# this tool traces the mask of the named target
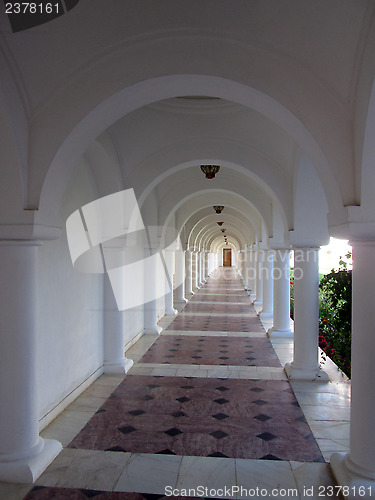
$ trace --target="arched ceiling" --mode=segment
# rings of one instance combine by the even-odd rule
[[[113,1],[81,0],[75,9],[51,23],[15,34],[11,33],[4,14],[0,13],[1,39],[1,88],[5,98],[4,108],[14,135],[24,194],[23,208],[39,210],[36,216],[41,222],[57,223],[63,194],[75,165],[85,152],[95,177],[108,191],[112,182],[116,189],[133,187],[150,221],[164,224],[169,221],[181,228],[196,211],[191,204],[204,198],[228,195],[228,206],[238,210],[250,207],[250,223],[258,240],[265,234],[272,239],[276,219],[283,233],[293,229],[296,179],[301,155],[307,156],[317,173],[328,203],[331,224],[342,224],[347,214],[344,207],[360,203],[360,179],[354,145],[360,144],[375,70],[373,29],[375,5],[369,0],[293,0],[286,5],[278,0],[204,0],[189,0],[189,9],[174,0]],[[199,163],[219,163],[223,169],[208,189],[202,182]],[[101,146],[102,168],[114,168],[117,173],[104,179],[92,147],[95,139]],[[202,233],[210,240],[209,224]],[[15,169],[14,160],[6,168]],[[233,221],[233,238],[237,228]]]

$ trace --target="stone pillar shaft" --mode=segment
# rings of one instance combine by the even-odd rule
[[[294,323],[295,327],[294,344],[294,355],[293,362],[286,365],[286,370],[289,377],[293,379],[327,381],[327,375],[320,369],[318,351],[319,297],[319,269],[318,248],[296,248],[294,255]]]
[[[194,294],[193,287],[193,253],[189,250],[188,249],[185,253],[185,261],[186,283],[186,294]]]
[[[126,358],[124,353],[125,343],[125,336],[124,311],[119,311],[115,299],[111,285],[108,276],[104,275],[104,319],[103,323],[104,349],[104,373],[125,373],[130,369],[133,364],[132,360]]]
[[[249,252],[248,270],[249,280],[249,287],[251,291],[250,298],[253,300],[257,299],[256,298],[256,252],[254,249],[250,249]]]
[[[165,282],[166,284],[165,307],[165,316],[176,316],[178,312],[174,307],[173,300],[173,288],[175,265],[175,252],[167,249],[164,253],[165,261],[167,269],[167,273]]]
[[[273,286],[274,285],[273,274],[274,254],[270,251],[264,251],[263,276],[263,307],[260,313],[260,318],[271,318],[273,315],[273,295],[274,291]]]
[[[263,295],[263,250],[257,250],[256,253],[256,298],[253,304],[262,305]]]
[[[176,293],[175,302],[180,305],[184,304],[188,301],[185,297],[185,252],[180,249],[175,252],[175,269],[176,289]]]
[[[206,250],[206,252],[204,252],[204,278],[206,281],[209,275],[209,254]]]
[[[199,271],[200,267],[199,262],[199,254],[198,252],[194,252],[193,255],[193,287],[194,291],[198,290],[200,288],[199,285]]]
[[[352,394],[350,449],[350,463],[366,476],[375,478],[375,430],[373,425],[366,425],[366,423],[375,422],[375,393],[373,385],[375,378],[375,331],[373,318],[374,310],[375,284],[374,274],[375,250],[375,242],[351,242],[353,246],[352,305],[353,316],[352,321],[352,356],[351,360],[352,376],[351,382]]]
[[[273,323],[273,327],[268,332],[269,337],[270,336],[291,337],[293,333],[290,327],[290,250],[279,249],[274,251],[274,300]]]
[[[35,481],[37,478],[62,449],[61,443],[54,440],[45,440],[39,437],[39,424],[36,370],[36,347],[37,341],[35,315],[36,307],[36,275],[38,248],[39,243],[32,241],[0,241],[0,248],[0,332],[1,338],[0,361],[0,400],[2,404],[0,415],[0,481],[27,483]]]
[[[144,308],[144,334],[161,334],[162,329],[157,323],[158,319],[158,315],[157,298],[159,296],[158,289],[162,284],[157,285],[157,270],[155,267],[153,262],[149,259],[144,259],[144,289],[148,289],[149,293],[148,296],[150,297],[154,296],[156,298],[145,303]]]

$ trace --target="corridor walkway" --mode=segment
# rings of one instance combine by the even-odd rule
[[[181,495],[190,494],[181,490],[203,486],[209,489],[199,497],[251,498],[243,492],[238,492],[236,488],[263,488],[270,493],[275,488],[280,492],[272,498],[303,498],[303,487],[316,487],[314,498],[318,498],[318,486],[334,485],[327,462],[330,452],[345,449],[349,402],[348,383],[328,365],[333,382],[326,384],[294,382],[291,386],[281,367],[291,350],[290,340],[270,342],[235,268],[222,268],[215,272],[174,319],[163,318],[164,330],[160,336],[144,336],[127,351],[127,356],[135,360],[135,364],[126,377],[102,376],[44,430],[42,436],[58,438],[64,444],[64,450],[38,480],[36,486],[0,486],[0,498],[32,500],[70,498],[124,499],[165,498],[166,487],[177,488]],[[217,490],[224,487],[236,489],[223,495]],[[332,426],[321,426],[328,421]],[[344,427],[334,429],[333,424]]]

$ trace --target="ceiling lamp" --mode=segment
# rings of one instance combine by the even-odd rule
[[[226,229],[221,229],[221,232],[225,233],[226,231]]]
[[[217,214],[220,214],[224,208],[224,206],[213,206],[213,207]]]
[[[222,226],[224,222],[218,222],[216,223],[220,226]]]
[[[220,168],[220,166],[214,165],[201,165],[200,167],[207,179],[213,179]]]

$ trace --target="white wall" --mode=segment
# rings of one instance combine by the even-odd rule
[[[102,275],[80,273],[73,268],[67,243],[64,227],[59,240],[47,242],[39,248],[39,255],[37,307],[38,355],[37,373],[39,394],[39,417],[43,417],[103,364],[103,342],[102,337],[103,315],[103,302]],[[87,166],[82,161],[75,171],[66,194],[62,213],[64,221],[70,213],[89,201],[96,198],[96,189]]]

